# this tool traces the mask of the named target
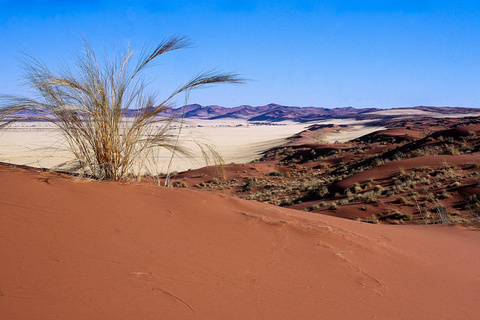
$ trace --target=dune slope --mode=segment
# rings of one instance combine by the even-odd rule
[[[75,180],[70,177],[1,165],[0,173],[0,318],[5,319],[370,319],[472,319],[480,314],[480,234],[477,229],[454,226],[412,226],[373,225],[281,208],[234,198],[188,190],[176,190],[139,184],[124,184]]]

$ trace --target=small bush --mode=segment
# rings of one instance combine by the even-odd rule
[[[449,187],[453,188],[457,188],[461,186],[461,182],[457,181],[454,182],[449,185]]]
[[[269,172],[269,176],[276,176],[280,177],[284,176],[284,174],[280,172],[275,171],[270,173]]]
[[[183,181],[178,181],[173,183],[173,187],[188,188],[189,186],[186,182],[186,181],[181,180]]]
[[[402,204],[408,204],[409,202],[409,200],[405,197],[401,196],[403,197],[399,197],[396,201],[397,203]]]
[[[454,146],[447,146],[445,150],[445,154],[450,155],[459,155],[462,153]]]
[[[252,181],[248,181],[243,187],[243,191],[245,192],[247,191],[251,191],[254,185],[254,182]]]
[[[156,101],[155,94],[147,94],[144,81],[141,77],[142,71],[155,63],[162,54],[189,46],[189,41],[182,37],[173,37],[160,43],[151,53],[144,56],[133,64],[133,53],[128,50],[121,55],[109,59],[106,54],[102,66],[93,49],[85,42],[84,47],[84,56],[78,59],[74,65],[76,69],[69,69],[56,73],[34,58],[30,58],[25,65],[26,80],[37,94],[35,99],[16,96],[0,96],[1,113],[12,115],[20,114],[15,120],[33,119],[51,122],[59,128],[76,160],[69,166],[74,173],[85,174],[97,179],[117,181],[129,176],[144,166],[146,161],[155,149],[162,148],[188,156],[188,151],[180,147],[175,135],[168,132],[174,118],[164,116],[168,109],[167,105],[172,98],[181,93],[187,94],[193,89],[207,85],[219,83],[238,83],[242,81],[235,74],[202,73],[180,86],[163,101]],[[207,161],[213,159],[216,165],[219,155],[206,145],[199,145]]]
[[[444,189],[440,195],[439,194],[439,199],[443,199],[450,198],[452,195],[449,193]]]
[[[396,171],[396,175],[401,177],[405,176],[406,172],[404,168],[402,167],[398,167]]]

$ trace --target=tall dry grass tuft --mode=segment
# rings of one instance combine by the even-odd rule
[[[121,55],[103,59],[101,64],[89,43],[84,42],[84,55],[77,59],[73,69],[66,69],[59,73],[55,73],[34,57],[29,56],[25,65],[26,77],[27,82],[37,94],[38,98],[28,98],[4,95],[0,96],[1,109],[0,116],[10,118],[2,124],[7,126],[10,122],[32,118],[52,122],[59,128],[76,160],[71,168],[74,172],[90,176],[96,179],[117,181],[133,174],[135,167],[144,166],[146,160],[154,149],[163,148],[188,157],[190,153],[179,145],[175,135],[170,132],[170,125],[178,119],[172,116],[165,116],[165,112],[169,110],[168,103],[177,95],[184,92],[187,96],[192,89],[211,84],[244,82],[235,74],[208,72],[199,74],[189,81],[179,87],[163,101],[157,102],[153,94],[147,94],[141,72],[151,65],[163,54],[190,46],[189,41],[183,37],[172,37],[161,42],[153,51],[134,62],[132,51],[128,50]],[[219,159],[219,155],[211,150],[200,150],[207,155],[207,159]],[[127,117],[127,112],[134,114]]]

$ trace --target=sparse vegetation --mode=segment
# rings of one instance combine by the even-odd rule
[[[440,142],[435,136],[435,132],[426,130],[430,136],[420,140],[393,139],[387,143],[382,140],[363,141],[359,139],[347,144],[333,144],[324,148],[301,145],[283,146],[266,153],[260,162],[268,161],[268,168],[275,168],[274,172],[282,172],[283,176],[273,173],[266,173],[257,177],[250,190],[245,191],[245,185],[254,178],[237,169],[236,183],[224,184],[225,188],[231,188],[240,197],[308,211],[335,213],[342,213],[346,210],[355,210],[359,212],[357,220],[374,223],[410,224],[455,223],[471,223],[477,221],[480,214],[477,202],[472,199],[467,203],[464,191],[479,185],[477,161],[467,160],[463,166],[449,162],[450,156],[462,157],[471,146],[480,143],[480,139],[476,137],[470,139],[467,145],[462,139],[454,139],[445,135]],[[432,161],[431,154],[447,155],[449,146],[456,147],[459,153],[438,158],[438,162],[416,167],[405,161],[411,158],[427,156]],[[371,171],[370,176],[361,173]],[[422,158],[415,161],[421,164]]]

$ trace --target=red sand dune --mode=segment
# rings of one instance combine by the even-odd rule
[[[412,226],[373,225],[276,207],[203,192],[170,189],[141,184],[125,184],[76,180],[70,177],[0,166],[0,319],[373,319],[475,319],[480,313],[480,232],[476,229],[453,226]]]
[[[365,182],[371,179],[378,181],[394,176],[397,171],[401,168],[407,170],[414,168],[423,168],[427,167],[436,168],[446,165],[450,165],[455,166],[476,163],[480,160],[480,153],[476,153],[467,155],[434,155],[412,158],[389,162],[383,165],[366,170],[334,183],[334,187],[342,191],[353,186],[355,182]]]

